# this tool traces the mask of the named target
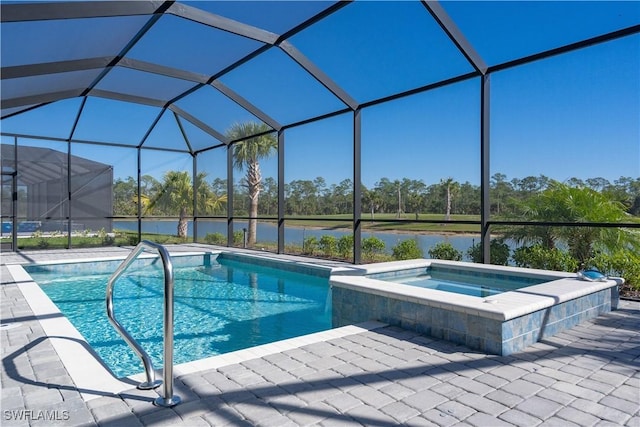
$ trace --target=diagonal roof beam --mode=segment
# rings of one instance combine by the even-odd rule
[[[86,1],[53,3],[3,4],[2,7],[1,22],[12,22],[46,20],[71,19],[118,16],[139,15],[150,15],[155,13],[158,8],[162,5],[163,1],[156,0],[134,1]]]
[[[256,57],[277,45],[288,38],[304,30],[316,22],[350,4],[353,0],[345,0],[339,1],[280,36],[274,41],[271,40],[271,33],[261,33],[263,37],[251,37],[250,31],[256,30],[256,27],[245,27],[246,33],[240,32],[240,27],[234,28],[222,28],[222,25],[216,26],[214,21],[217,16],[209,13],[180,4],[181,5],[170,8],[169,12],[185,18],[200,22],[210,17],[213,21],[205,24],[264,42],[265,44],[254,51],[218,72],[209,79],[208,83],[217,88],[218,88],[218,79]],[[170,101],[170,103],[176,102],[199,88],[198,85]],[[265,113],[257,114],[258,110],[254,105],[254,110],[249,111],[258,117],[262,117]],[[240,105],[244,105],[239,102],[240,98],[232,97],[227,93],[223,92]],[[264,122],[277,129],[277,122],[270,123],[262,118]],[[236,21],[226,20],[227,24],[231,25]]]
[[[173,112],[172,112],[180,132],[188,148],[190,153],[194,153],[194,151],[187,135],[185,131],[182,123],[180,118],[177,113]]]
[[[164,114],[166,110],[167,109],[163,108],[156,117],[153,122],[147,130],[144,135],[140,142],[137,146],[137,148],[141,148],[144,144],[152,132],[153,130]]]
[[[190,114],[179,107],[175,105],[170,105],[168,108],[175,113],[184,118],[208,134],[218,140],[227,145],[228,145],[229,141],[225,136]]]
[[[334,13],[353,2],[355,0],[341,0],[336,2],[327,8],[321,11],[317,14],[311,17],[305,21],[283,34],[281,36],[279,40],[285,40],[290,38],[321,20]]]
[[[218,80],[215,80],[209,84],[212,86],[223,94],[258,118],[272,128],[277,131],[281,129],[282,125],[274,119],[255,106],[254,105]]]
[[[421,0],[421,2],[443,30],[469,62],[476,70],[484,76],[487,72],[488,67],[480,55],[478,54],[459,28],[447,13],[438,1],[429,1]]]
[[[250,60],[265,52],[276,45],[280,41],[285,40],[291,37],[309,27],[316,22],[337,11],[343,7],[351,3],[354,0],[345,0],[334,3],[333,5],[302,23],[292,29],[279,37],[275,44],[266,44],[260,47],[212,76],[209,82],[211,82],[234,70]]]
[[[247,100],[219,81],[212,78],[210,83],[206,83],[226,96],[234,102],[265,123],[274,129],[278,130],[283,126],[279,123]],[[175,103],[204,86],[206,84],[199,84],[179,95],[165,104],[165,107],[172,109],[172,105],[179,109],[179,107],[175,106]],[[227,140],[218,138],[218,137],[209,133],[227,145]],[[201,128],[207,132],[209,132],[207,129]],[[213,129],[207,126],[208,129],[213,130]],[[221,135],[219,132],[217,135]]]
[[[147,105],[156,107],[163,108],[165,104],[165,101],[158,100],[156,99],[121,93],[104,90],[97,89],[93,89],[87,96],[93,96],[110,99],[114,100],[127,102]]]
[[[98,57],[75,60],[61,61],[45,63],[2,67],[0,71],[0,80],[9,79],[59,73],[78,71],[101,68],[107,67],[112,60],[113,62],[114,57]]]
[[[93,90],[110,71],[120,61],[160,18],[166,10],[175,0],[166,0],[161,2],[147,2],[154,7],[153,15],[119,53],[102,71],[83,92],[81,96],[87,96],[91,91],[95,95],[109,98],[114,97],[113,99],[122,100],[133,102],[139,102],[144,104],[163,107],[164,106],[156,104],[157,100],[152,100],[140,97],[128,97],[110,92],[98,90]],[[69,138],[72,139],[74,135],[73,131]],[[134,2],[126,2],[129,3],[136,3]]]
[[[258,33],[262,36],[257,36],[249,33],[257,28],[253,27],[243,27],[247,31],[243,33],[240,26],[223,28],[222,21],[217,21],[217,16],[200,10],[181,5],[170,8],[169,12],[179,16],[209,25],[264,42],[265,44],[212,76],[207,83],[219,90],[228,97],[276,130],[282,127],[278,122],[272,119],[256,107],[247,108],[250,104],[239,95],[222,85],[218,79],[256,57],[310,26],[314,23],[348,5],[353,0],[344,0],[335,3],[323,11],[310,18],[279,37],[272,42],[270,33]],[[198,85],[169,101],[169,105],[173,104],[201,87]],[[233,26],[235,21],[227,20],[223,23]],[[209,18],[210,22],[202,22]],[[304,57],[298,52],[300,58]]]
[[[160,18],[164,13],[168,7],[170,7],[174,0],[168,0],[161,3],[161,4],[154,12],[154,14],[122,50],[111,62],[90,85],[82,95],[85,96],[108,74],[112,67],[117,65],[118,63],[149,30]]]
[[[77,97],[81,95],[84,89],[79,87],[78,89],[74,89],[56,92],[46,93],[2,100],[2,108],[10,108],[28,105],[48,103],[64,99]]]
[[[297,63],[310,74],[319,82],[353,111],[358,108],[358,102],[334,82],[318,67],[307,58],[287,40],[319,21],[334,13],[353,2],[353,0],[343,0],[336,3],[283,34],[281,36],[276,44],[278,46]]]
[[[227,18],[193,7],[179,3],[173,3],[166,12],[168,13],[218,29],[255,40],[267,44],[272,45],[276,43],[278,35],[262,29]]]
[[[68,139],[70,141],[74,134],[81,117],[85,106],[86,105],[87,97],[83,97],[83,98],[76,114],[73,125],[71,127]]]
[[[118,62],[117,66],[123,67],[165,76],[199,83],[206,84],[209,79],[209,76],[157,64],[125,57]]]
[[[350,108],[355,111],[358,107],[358,102],[354,99],[319,68],[290,43],[285,40],[278,43],[278,46],[289,56],[334,95]]]

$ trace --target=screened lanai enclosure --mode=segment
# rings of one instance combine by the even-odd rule
[[[17,233],[28,233],[37,231],[50,232],[73,230],[82,231],[88,228],[111,232],[111,216],[113,211],[112,194],[113,175],[111,166],[94,161],[73,156],[69,160],[69,168],[61,168],[67,162],[67,153],[50,149],[37,147],[20,147],[21,154],[18,162],[14,144],[2,144],[0,147],[3,160],[3,171],[20,171],[17,197],[15,205],[12,197],[13,191],[12,184],[13,174],[8,174],[6,181],[8,185],[2,187],[3,192],[2,203],[3,212],[12,212],[14,207],[24,209],[16,213],[16,217],[23,219],[33,218],[33,221],[22,221],[18,224]],[[74,199],[74,222],[68,222],[69,200]],[[8,221],[4,223],[3,232],[11,232],[13,228],[13,221]],[[69,197],[69,178],[74,193]]]
[[[424,256],[549,268],[571,268],[601,255],[637,258],[640,223],[640,1],[612,1],[133,1],[1,2],[2,249],[9,250],[97,245],[131,245],[143,238],[160,242],[196,242],[344,260],[355,263]],[[548,264],[535,264],[536,255]]]

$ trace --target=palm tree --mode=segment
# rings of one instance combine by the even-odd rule
[[[197,174],[195,181],[197,214],[202,215],[215,214],[221,212],[227,201],[227,195],[225,194],[218,195],[206,181],[207,176],[206,172],[201,172]]]
[[[606,195],[586,187],[575,187],[552,181],[547,189],[522,202],[519,220],[555,222],[588,222],[611,223],[623,222],[628,215],[621,203],[610,199]],[[529,226],[507,231],[506,236],[520,242],[525,241],[542,244],[546,249],[553,249],[559,241],[567,244],[570,254],[581,263],[585,263],[593,254],[596,249],[603,250],[611,253],[621,249],[640,250],[640,234],[631,230],[619,228],[573,227],[541,227]]]
[[[163,213],[167,214],[171,214],[179,209],[179,220],[177,228],[177,234],[179,238],[186,239],[188,230],[187,213],[187,207],[193,205],[193,189],[191,177],[187,171],[168,171],[164,176],[164,180],[157,194],[151,196],[142,196],[143,204],[146,213],[150,212],[157,208],[162,209]]]
[[[401,217],[403,212],[402,205],[402,201],[401,184],[399,180],[394,180],[394,185],[396,186],[397,194],[397,210],[396,217],[399,218]]]
[[[375,188],[370,190],[363,186],[362,197],[362,204],[369,207],[372,221],[374,218],[375,212],[379,207],[382,203],[382,197],[378,188]]]
[[[263,123],[249,122],[243,123],[235,123],[229,130],[226,135],[230,140],[242,140],[233,145],[233,158],[234,168],[241,171],[246,169],[245,181],[248,191],[250,201],[249,222],[247,241],[248,246],[255,245],[256,241],[257,218],[258,212],[258,201],[260,193],[262,189],[262,177],[260,169],[259,161],[272,155],[277,150],[277,140],[272,133],[264,133],[273,130]]]
[[[446,198],[446,205],[445,220],[449,221],[451,218],[452,200],[459,187],[459,183],[453,180],[450,176],[446,181],[441,179],[441,183],[444,187]]]
[[[501,211],[501,201],[503,197],[507,191],[506,190],[509,186],[506,180],[506,175],[501,173],[495,173],[491,178],[491,189],[495,197],[496,203],[496,215],[500,215]]]

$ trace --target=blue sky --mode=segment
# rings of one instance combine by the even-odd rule
[[[555,179],[603,177],[612,181],[622,176],[640,177],[640,34],[491,74],[491,173],[504,173],[509,179],[542,174]],[[289,40],[358,102],[366,102],[473,70],[418,3],[357,1]],[[479,185],[479,79],[473,79],[362,110],[362,179],[369,188],[380,178],[422,180],[428,185],[447,178]],[[640,24],[640,1],[607,2],[474,2],[443,2],[443,6],[485,61],[492,65],[610,31]],[[333,96],[278,49],[273,49],[222,77],[221,81],[284,124],[344,108],[344,104]],[[131,58],[207,73],[258,45],[206,27],[189,33],[192,24],[174,16],[163,17],[129,54]],[[286,130],[285,180],[324,178],[329,185],[352,177],[352,116],[348,114]],[[90,97],[75,136],[79,139],[115,141],[136,145],[159,110]],[[280,3],[277,10],[261,2],[248,9],[247,3],[232,2],[214,3],[191,2],[195,5],[280,32],[293,25],[293,19],[318,11],[319,3],[298,4],[297,13],[284,13],[286,20],[280,21],[269,14],[291,12],[295,6]],[[68,100],[2,122],[2,131],[41,134],[48,128],[58,137],[67,137],[80,101]],[[178,106],[223,133],[235,121],[255,119],[209,87],[178,101]],[[146,97],[154,89],[148,84],[157,80],[163,89],[152,94],[166,100],[190,84],[117,67],[98,87],[107,90],[127,90]],[[115,164],[116,175],[135,175],[135,156],[123,155],[126,150],[87,149],[76,150],[94,160]],[[180,137],[173,114],[165,114],[145,144],[157,147],[171,147]],[[166,169],[192,167],[188,156],[151,156],[144,164],[148,172],[160,177]],[[195,147],[213,143],[210,137],[190,124],[184,124]],[[92,78],[91,73],[57,76],[63,86]],[[276,177],[275,157],[263,162],[263,175]],[[3,63],[20,61],[24,53],[8,53],[3,42]],[[201,166],[212,177],[219,175],[218,163]],[[56,34],[55,43],[73,40],[74,34]],[[10,27],[3,24],[3,39],[11,39]],[[23,83],[36,87],[34,80]],[[125,23],[130,32],[131,19]]]

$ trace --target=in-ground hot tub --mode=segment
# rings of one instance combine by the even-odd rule
[[[329,278],[332,287],[333,327],[371,320],[376,320],[460,344],[492,354],[507,355],[521,350],[543,338],[548,337],[616,308],[619,299],[618,288],[624,279],[612,278],[594,283],[579,279],[575,273],[568,273],[449,261],[422,259],[375,264],[362,266],[361,275],[342,275],[335,273]]]

